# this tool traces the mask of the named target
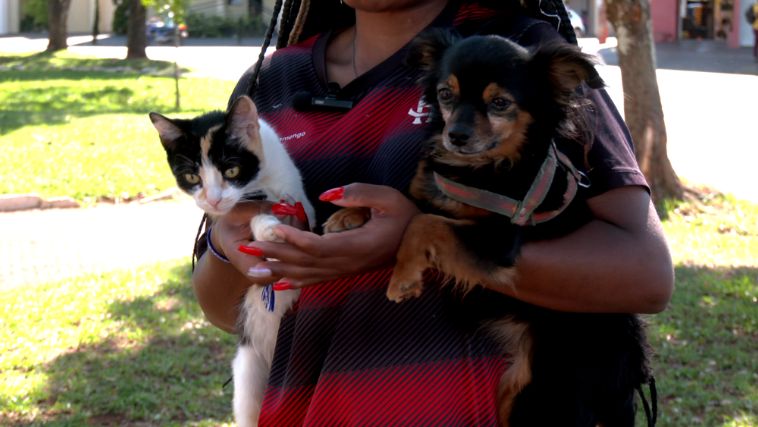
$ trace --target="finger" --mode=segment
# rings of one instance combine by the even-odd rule
[[[278,278],[272,282],[287,282],[294,288],[299,288],[331,280],[337,278],[338,274],[335,270],[317,267],[305,267],[274,261],[264,262],[264,266],[272,271],[272,277]]]
[[[276,260],[270,260],[262,262],[253,269],[269,272],[265,275],[248,274],[252,279],[261,283],[273,283],[279,281],[285,280],[297,287],[306,286],[336,278],[340,275],[335,269],[326,268],[319,266],[307,267],[283,262]]]
[[[255,242],[262,249],[265,256],[279,259],[283,261],[300,264],[311,265],[318,263],[325,265],[336,262],[343,258],[361,257],[366,247],[372,247],[372,242],[376,240],[374,235],[366,232],[359,228],[342,232],[319,235],[284,225],[277,225],[274,232],[281,238],[284,244],[271,244],[263,246],[266,242]]]
[[[388,186],[360,183],[354,183],[342,187],[338,187],[327,191],[321,194],[319,200],[330,202],[339,206],[348,207],[368,207],[381,211],[392,210],[400,203],[409,203],[408,199],[398,190]]]
[[[261,213],[269,213],[273,203],[266,201],[247,201],[238,203],[226,214],[218,219],[232,224],[249,222],[250,218]]]

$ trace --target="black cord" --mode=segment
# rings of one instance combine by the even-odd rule
[[[208,218],[207,214],[204,214],[201,220],[196,234],[191,261],[191,271],[194,272],[196,262],[205,250],[200,250],[200,241],[204,227],[208,223]]]
[[[255,65],[254,69],[249,78],[247,88],[243,93],[247,94],[252,97],[257,89],[257,81],[265,56],[265,54],[269,46],[275,30],[282,7],[283,0],[276,0],[273,12],[264,40],[258,59]]]

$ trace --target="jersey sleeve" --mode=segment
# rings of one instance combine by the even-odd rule
[[[593,140],[586,158],[587,170],[591,185],[585,194],[588,199],[613,189],[625,186],[640,186],[649,192],[649,187],[637,163],[632,138],[624,121],[605,89],[593,89],[584,86],[582,92],[591,102],[592,107],[588,112],[588,124]],[[535,46],[549,41],[562,40],[555,28],[547,22],[524,17],[511,27],[510,38],[524,46]]]

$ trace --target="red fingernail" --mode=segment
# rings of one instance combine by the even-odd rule
[[[323,193],[319,196],[319,199],[326,202],[338,200],[343,198],[344,194],[344,187],[339,187],[327,191]]]
[[[272,213],[276,215],[287,216],[294,215],[298,214],[296,207],[289,204],[285,202],[279,202],[281,203],[274,204],[271,208]]]
[[[273,290],[276,291],[281,291],[294,289],[294,288],[290,282],[284,280],[280,280],[272,285]]]
[[[258,257],[262,257],[263,255],[263,251],[259,248],[242,245],[241,244],[238,248],[238,252],[239,251],[246,254]]]
[[[307,222],[307,216],[305,212],[303,204],[300,202],[296,202],[295,207],[295,215],[297,219],[301,222]]]

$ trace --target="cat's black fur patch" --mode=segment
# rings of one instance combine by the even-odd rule
[[[239,167],[239,174],[233,178],[225,178],[226,181],[237,187],[242,187],[257,176],[260,166],[259,158],[247,148],[245,144],[236,135],[229,135],[225,112],[213,111],[191,119],[167,119],[180,130],[180,135],[171,141],[162,140],[167,153],[168,162],[180,188],[191,193],[200,184],[187,182],[186,174],[199,174],[201,163],[201,140],[208,136],[211,142],[208,156],[210,161],[221,173],[234,166]]]

